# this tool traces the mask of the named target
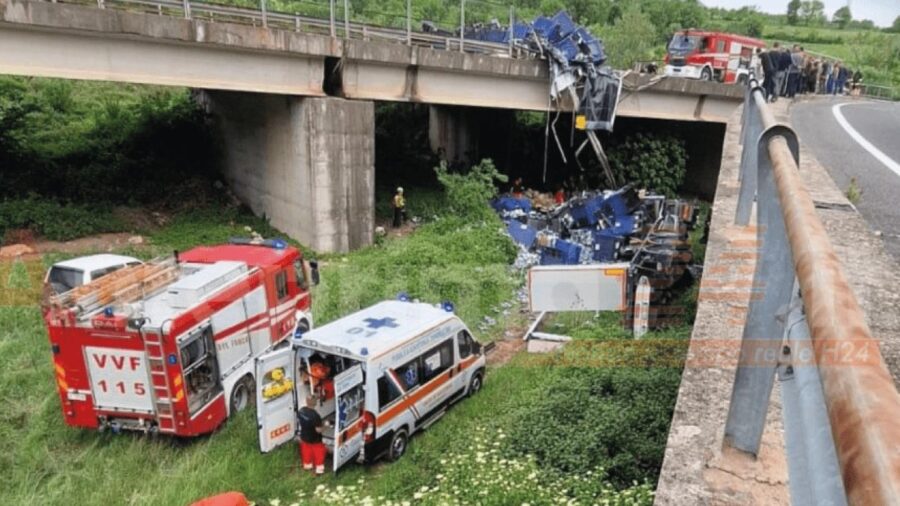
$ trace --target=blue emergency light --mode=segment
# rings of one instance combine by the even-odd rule
[[[276,249],[285,249],[288,245],[286,241],[284,239],[280,238],[276,238],[271,240],[272,247]]]
[[[177,358],[175,354],[169,354],[167,358],[168,363],[171,365],[175,365],[177,362]]]
[[[297,328],[296,326],[294,333],[294,337],[298,339],[301,339],[304,332],[303,329],[298,326]]]
[[[105,316],[110,318],[114,316],[114,311],[112,307],[108,307],[104,308],[103,312]]]
[[[362,347],[360,350],[360,355],[363,356],[367,356],[369,352],[368,351],[367,347]]]
[[[449,313],[453,313],[455,308],[454,304],[450,301],[443,301],[441,304],[442,309],[447,312]]]
[[[408,293],[404,292],[400,292],[397,296],[397,300],[401,301],[402,302],[408,302],[410,301],[410,297]]]

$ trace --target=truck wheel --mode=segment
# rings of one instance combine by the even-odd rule
[[[392,461],[397,461],[406,452],[408,441],[408,435],[406,429],[400,429],[396,431],[391,439],[388,455],[388,460]]]
[[[701,74],[700,79],[704,81],[711,81],[712,79],[712,73],[709,68],[710,67],[704,67],[701,72]]]
[[[471,377],[468,393],[469,396],[473,396],[478,393],[481,389],[483,385],[483,372],[479,371]]]
[[[237,382],[233,387],[230,398],[230,412],[232,416],[248,407],[254,403],[254,397],[255,383],[252,377],[248,375]]]

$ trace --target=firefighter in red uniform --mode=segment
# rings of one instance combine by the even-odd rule
[[[300,429],[300,445],[301,459],[305,470],[314,470],[316,475],[320,475],[324,474],[325,468],[326,448],[322,440],[322,433],[324,425],[322,418],[314,408],[316,400],[312,397],[307,397],[305,406],[299,410],[298,414]]]

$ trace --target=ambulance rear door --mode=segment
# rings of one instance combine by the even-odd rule
[[[359,422],[364,410],[364,375],[360,364],[357,364],[334,377],[334,382],[336,406],[333,462],[335,471],[359,453],[363,445],[363,433]]]
[[[267,453],[279,446],[292,440],[297,430],[297,403],[295,391],[297,369],[295,361],[296,352],[292,347],[287,347],[272,351],[258,357],[255,363],[255,370],[257,387],[256,398],[260,451]]]

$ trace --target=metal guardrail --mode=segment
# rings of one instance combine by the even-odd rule
[[[486,53],[500,56],[533,58],[541,56],[538,52],[516,43],[511,36],[508,44],[479,41],[465,38],[466,24],[466,5],[483,4],[496,8],[502,5],[482,0],[460,0],[459,8],[460,23],[458,27],[446,27],[431,22],[414,12],[411,0],[406,0],[406,13],[400,14],[380,11],[371,15],[396,21],[404,27],[398,28],[354,21],[350,0],[291,0],[290,5],[297,8],[296,12],[280,12],[269,9],[267,0],[250,0],[258,4],[258,8],[240,7],[193,0],[49,0],[53,3],[60,3],[95,6],[101,9],[118,9],[167,16],[216,22],[226,22],[352,39],[369,40],[378,39],[419,46],[464,52]],[[508,11],[510,28],[516,23],[515,10],[511,6],[502,8]],[[412,29],[414,21],[430,26],[434,31],[430,32]],[[470,23],[490,22],[469,16]]]
[[[780,380],[791,498],[793,504],[875,505],[900,503],[900,396],[834,251],[799,172],[799,146],[797,136],[788,126],[777,123],[754,76],[750,79],[745,97],[742,128],[741,187],[735,223],[749,226],[754,200],[756,204],[759,247],[751,301],[743,333],[741,352],[725,429],[725,444],[757,456],[759,450],[769,399],[776,375]]]

